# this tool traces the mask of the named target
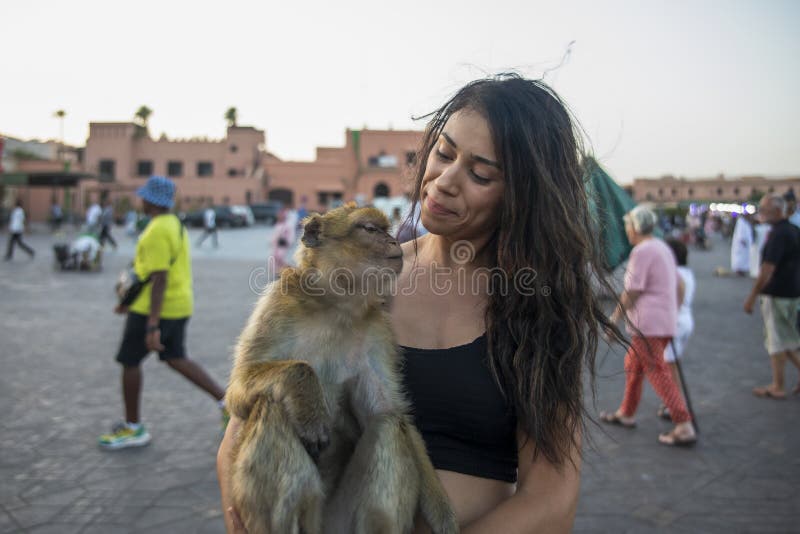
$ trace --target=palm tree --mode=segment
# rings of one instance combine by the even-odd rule
[[[229,107],[225,113],[224,117],[228,123],[228,127],[237,127],[237,107]]]
[[[65,110],[60,109],[54,112],[53,116],[59,119],[60,123],[60,144],[58,154],[59,159],[63,158],[64,146],[64,118],[66,114]]]
[[[142,128],[147,129],[148,125],[148,120],[153,111],[145,105],[141,105],[138,109],[135,114],[135,119]]]

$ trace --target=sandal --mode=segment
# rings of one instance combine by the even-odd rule
[[[636,428],[636,422],[627,422],[622,419],[614,412],[600,412],[600,420],[607,424],[625,427],[626,428]]]
[[[657,415],[658,417],[666,420],[671,421],[671,414],[669,410],[665,405],[661,405],[657,411]]]
[[[667,446],[682,447],[689,447],[694,446],[697,442],[697,437],[695,436],[688,437],[677,435],[674,429],[672,431],[660,434],[657,440],[662,444]]]
[[[752,390],[752,392],[755,396],[763,398],[771,398],[777,400],[785,400],[786,396],[785,392],[781,391],[776,391],[770,386],[766,386],[762,387],[757,387]]]

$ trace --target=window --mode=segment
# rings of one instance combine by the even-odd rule
[[[718,187],[716,191],[718,196],[722,196],[723,192],[723,189],[720,187]]]
[[[397,161],[397,157],[393,155],[386,154],[382,149],[377,156],[372,156],[368,157],[368,165],[372,167],[393,168],[398,166]]]
[[[251,190],[247,190],[245,193],[245,203],[249,205],[250,204],[252,203],[252,192]]]
[[[236,168],[229,168],[227,174],[230,177],[234,177],[238,175],[239,174]]]
[[[385,183],[381,182],[375,186],[373,194],[374,198],[383,197],[388,197],[390,193],[389,187]]]
[[[209,177],[213,175],[213,163],[206,161],[201,161],[197,163],[197,176],[202,177]]]
[[[175,160],[172,160],[167,162],[167,175],[171,177],[179,177],[183,175],[183,162]]]
[[[733,191],[734,193],[734,195],[738,196],[739,194],[739,187],[735,187]]]
[[[691,198],[692,197],[694,193],[693,188],[689,188],[688,190],[688,194]]]
[[[677,192],[678,191],[674,188],[672,188],[671,191],[671,196],[674,197],[676,196]]]
[[[417,157],[416,151],[407,151],[406,154],[406,164],[410,166],[411,166],[415,165],[416,161],[416,155]]]
[[[139,160],[137,163],[137,176],[142,177],[150,177],[153,173],[153,164],[152,160]]]
[[[663,190],[664,189],[660,188],[658,190],[658,195],[659,197],[663,197]]]
[[[233,144],[235,145],[230,145],[229,149],[231,153],[235,153],[239,150],[238,149],[237,145]]]
[[[646,200],[650,201],[651,199],[652,201],[652,194],[648,192],[646,195]]]
[[[99,161],[99,174],[101,179],[111,180],[115,179],[115,160],[109,159],[103,159]]]

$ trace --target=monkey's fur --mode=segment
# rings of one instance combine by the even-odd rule
[[[249,533],[410,533],[418,510],[435,533],[458,532],[457,523],[418,433],[409,419],[397,369],[398,355],[385,305],[402,264],[402,252],[397,242],[387,234],[388,220],[378,209],[349,205],[305,219],[297,269],[287,268],[262,296],[239,339],[226,401],[230,411],[245,421],[233,447],[231,497]]]

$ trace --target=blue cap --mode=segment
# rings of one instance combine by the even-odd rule
[[[146,201],[154,205],[168,209],[173,207],[174,202],[175,186],[174,181],[162,176],[153,176],[148,179],[147,183],[136,191],[137,195]]]

